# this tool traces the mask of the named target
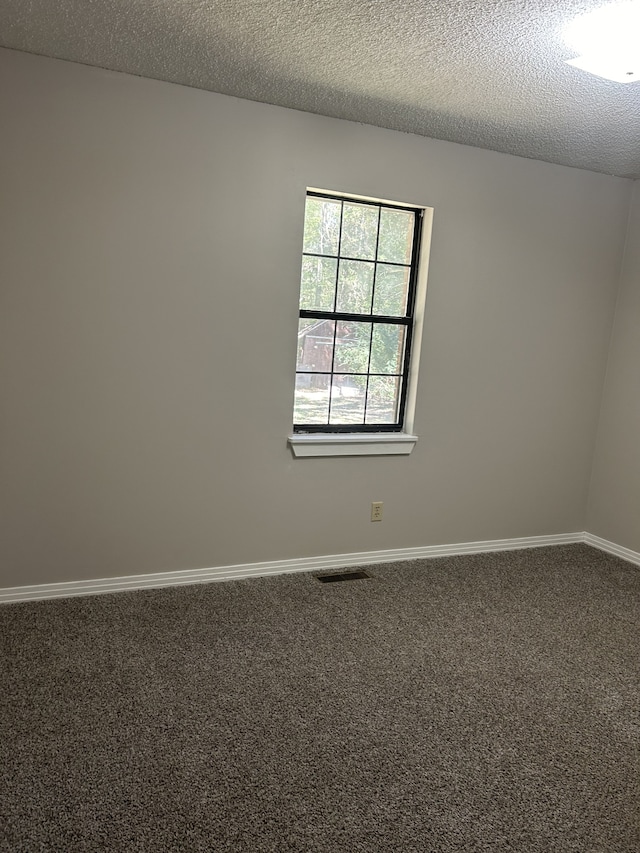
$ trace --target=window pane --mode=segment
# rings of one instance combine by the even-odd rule
[[[294,412],[294,424],[327,424],[329,413],[330,389],[330,376],[311,374],[297,374],[296,381]]]
[[[371,376],[369,382],[367,396],[367,406],[365,422],[369,424],[382,424],[397,423],[397,418],[400,387],[400,377],[379,377]]]
[[[333,342],[335,321],[331,320],[304,319],[299,319],[297,371],[330,372],[332,368]]]
[[[307,197],[306,204],[304,232],[304,251],[326,255],[338,255],[341,204],[339,201],[329,200],[312,197]]]
[[[334,370],[338,373],[366,373],[368,368],[372,324],[347,321],[337,321]]]
[[[417,264],[413,244],[420,222],[416,210],[353,198],[326,197],[311,193],[306,202],[300,290],[300,316],[298,339],[295,403],[296,430],[362,432],[401,425],[403,414],[400,403],[407,379],[403,373],[410,339],[413,308],[410,297]]]
[[[364,419],[366,376],[342,375],[334,375],[331,394],[330,424],[338,424],[363,423]]]
[[[391,316],[404,316],[406,312],[410,270],[406,267],[385,265],[379,264],[376,270],[373,313]]]
[[[373,279],[375,266],[372,262],[360,261],[343,261],[340,264],[338,284],[336,311],[350,313],[370,314],[371,310],[371,304],[373,285]]]
[[[303,257],[302,268],[300,303],[300,309],[334,311],[335,288],[337,267],[337,260],[328,258],[310,257]]]
[[[378,248],[378,259],[394,263],[409,264],[411,260],[413,237],[414,213],[382,208],[380,216],[380,232]]]
[[[393,374],[400,373],[402,369],[402,360],[404,349],[405,326],[393,324],[375,324],[373,329],[371,358],[369,370],[372,373]]]
[[[368,259],[374,260],[376,247],[379,208],[371,206],[345,202],[343,212],[342,235],[340,254],[345,257]]]

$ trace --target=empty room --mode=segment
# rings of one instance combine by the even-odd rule
[[[640,850],[640,45],[640,1],[400,0],[145,0],[1,0],[0,22],[0,851],[8,853],[636,853]]]

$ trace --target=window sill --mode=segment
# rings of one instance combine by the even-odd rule
[[[410,455],[419,437],[404,433],[386,433],[350,434],[324,433],[305,434],[298,433],[289,435],[288,442],[295,457],[373,456],[378,455]]]

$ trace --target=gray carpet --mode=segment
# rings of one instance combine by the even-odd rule
[[[0,850],[21,853],[93,851],[228,851],[252,853],[413,853],[463,851],[539,853],[637,853],[640,849],[640,569],[581,544],[516,552],[415,561],[368,568],[375,578],[327,585],[302,575],[12,605],[0,608],[1,669]]]

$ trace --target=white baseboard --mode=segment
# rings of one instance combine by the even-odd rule
[[[583,541],[584,543],[610,554],[621,558],[636,565],[640,566],[640,553],[621,546],[590,533],[586,532],[583,535]]]
[[[574,533],[443,545],[407,548],[275,561],[190,570],[185,570],[107,578],[33,585],[0,589],[0,603],[5,603],[98,594],[104,593],[229,580],[296,572],[314,572],[346,567],[415,559],[523,549],[581,542],[585,541],[583,533]]]

